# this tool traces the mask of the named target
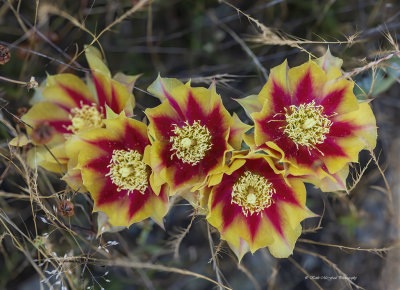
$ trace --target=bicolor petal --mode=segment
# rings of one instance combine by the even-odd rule
[[[162,78],[159,74],[157,78],[148,88],[148,91],[156,97],[161,101],[163,101],[166,99],[170,99],[171,97],[171,91],[175,88],[179,86],[182,86],[183,84],[182,82],[176,79],[172,78]]]
[[[66,146],[70,154],[75,155],[78,151],[78,158],[76,166],[70,169],[81,171],[83,185],[91,195],[95,203],[94,211],[101,211],[107,214],[110,223],[114,226],[128,226],[151,216],[158,223],[162,226],[162,219],[168,211],[168,186],[164,184],[155,192],[150,184],[151,169],[145,161],[148,157],[145,152],[150,145],[145,124],[126,117],[122,112],[117,118],[105,120],[105,128],[99,128],[85,131],[76,135],[68,141]]]
[[[132,101],[134,98],[133,96],[124,85],[108,77],[101,73],[93,72],[93,80],[96,90],[98,103],[105,113],[106,105],[113,111],[118,114],[126,109],[125,113],[131,117],[134,104]]]
[[[222,239],[226,240],[236,253],[243,255],[244,241],[249,245],[249,249],[253,254],[258,248],[268,247],[275,257],[287,257],[292,253],[295,243],[301,231],[300,223],[303,219],[314,216],[305,206],[306,194],[305,187],[300,179],[292,177],[284,178],[284,171],[269,157],[262,153],[251,153],[247,155],[240,154],[232,157],[231,167],[225,171],[220,183],[212,187],[209,199],[207,221],[220,231]]]
[[[261,149],[285,163],[289,174],[300,176],[305,175],[312,175],[321,180],[328,178],[333,182],[339,178],[336,174],[350,162],[357,162],[359,152],[364,149],[372,150],[376,144],[376,120],[368,103],[359,103],[353,92],[354,83],[341,77],[340,69],[341,61],[328,55],[318,60],[319,65],[311,60],[300,66],[289,69],[286,62],[271,70],[271,76],[259,95],[259,100],[264,103],[262,110],[251,114],[255,124],[254,139],[249,136],[245,137],[250,147],[256,150]],[[343,177],[340,173],[341,184],[343,185]]]
[[[85,55],[90,68],[93,72],[97,72],[100,73],[109,78],[111,78],[111,73],[107,66],[106,65],[103,60],[101,52],[95,47],[93,46],[85,46]]]
[[[192,88],[189,83],[183,84],[177,80],[169,79],[163,79],[159,77],[150,87],[150,91],[164,94],[164,100],[159,106],[145,111],[150,122],[149,127],[149,132],[152,137],[151,158],[151,164],[155,175],[154,180],[163,180],[170,186],[171,194],[182,193],[186,191],[194,191],[205,186],[208,176],[219,172],[225,163],[225,154],[232,149],[229,138],[237,148],[244,132],[248,127],[240,122],[240,120],[232,118],[223,106],[221,98],[216,92],[214,83],[209,89],[198,87]]]
[[[59,143],[64,142],[65,138],[63,135],[71,132],[67,129],[71,124],[71,120],[67,111],[53,103],[46,101],[35,104],[21,119],[29,126],[26,127],[28,135],[30,135],[34,143],[43,144],[55,144]],[[31,135],[34,133],[41,134],[42,138],[46,138],[45,142],[40,142],[41,138],[37,138]],[[48,135],[47,137],[43,135]]]
[[[46,100],[53,103],[58,105],[63,108],[69,111],[69,109],[82,106],[83,105],[90,105],[96,102],[90,91],[83,81],[73,74],[65,74],[60,74],[47,77],[46,87],[43,91],[43,95]]]
[[[86,52],[86,56],[93,73],[93,84],[89,79],[87,84],[73,74],[59,74],[48,77],[42,92],[44,100],[35,104],[21,119],[27,124],[27,132],[34,145],[46,144],[56,148],[64,146],[65,142],[74,135],[86,130],[105,127],[103,121],[107,116],[112,114],[117,115],[123,112],[128,116],[132,116],[135,100],[131,92],[133,84],[138,76],[127,76],[120,74],[116,76],[121,82],[111,78],[111,74],[102,59],[99,51],[93,47],[89,47]],[[83,188],[78,172],[69,171],[70,175],[64,177],[73,188]],[[47,155],[39,153],[41,162],[48,170],[57,168],[45,160],[49,159]],[[67,167],[74,167],[76,163],[76,156],[69,155],[74,160],[70,161],[62,159],[63,165],[71,164]],[[61,172],[58,168],[56,172]]]

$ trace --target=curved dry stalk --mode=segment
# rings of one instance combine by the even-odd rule
[[[377,66],[382,62],[386,61],[399,54],[400,54],[400,51],[395,51],[395,52],[388,54],[388,55],[377,60],[369,63],[366,65],[355,69],[350,72],[344,74],[338,79],[346,78],[350,78],[363,72],[367,70]]]
[[[349,186],[346,190],[347,194],[350,194],[352,190],[356,187],[359,182],[367,169],[369,165],[373,159],[371,158],[363,168],[359,167],[361,168],[358,170],[356,168],[355,172],[355,176],[352,176],[352,185]]]
[[[105,259],[89,258],[88,261],[93,263],[98,266],[100,264],[107,266],[127,267],[128,268],[142,269],[157,270],[155,271],[168,272],[175,273],[187,276],[191,276],[205,280],[210,282],[220,287],[225,289],[232,290],[232,289],[204,275],[190,271],[181,269],[180,268],[170,267],[162,265],[158,265],[149,263],[145,263],[128,261],[121,259],[115,260]],[[86,258],[84,257],[68,257],[64,259],[63,258],[59,258],[64,261],[72,262],[76,262]]]
[[[259,69],[263,76],[265,80],[268,80],[268,74],[266,70],[262,65],[255,54],[252,51],[240,37],[231,29],[226,25],[222,23],[219,22],[217,18],[214,14],[209,13],[209,15],[211,19],[214,23],[218,25],[234,39],[242,48],[248,55],[252,60],[258,69]]]
[[[218,266],[217,259],[217,258],[215,255],[213,241],[211,236],[210,227],[210,226],[207,222],[207,231],[210,249],[212,258],[211,259],[213,263],[213,267],[215,271],[218,283],[220,284],[219,287],[221,290],[223,286],[224,288],[226,287],[222,284],[221,273],[221,272]]]
[[[260,285],[256,279],[251,273],[243,264],[239,263],[237,263],[238,269],[244,273],[249,279],[253,284],[255,290],[261,290],[262,289]]]
[[[321,227],[323,217],[324,217],[325,212],[326,208],[325,202],[323,199],[323,211],[321,215],[317,226],[313,228],[308,229],[304,229],[302,230],[302,234],[309,233],[313,233],[323,228],[324,227]]]
[[[347,277],[346,273],[343,272],[336,264],[331,261],[326,257],[322,255],[302,248],[297,248],[297,246],[294,250],[300,253],[308,254],[319,258],[335,270],[338,274],[342,276]],[[356,287],[358,289],[366,289],[358,285],[352,281],[348,279],[344,279],[345,282],[349,289],[352,289],[352,286]]]
[[[185,237],[188,233],[192,226],[194,219],[195,221],[196,215],[195,213],[194,213],[189,224],[186,228],[181,228],[177,230],[177,233],[175,233],[172,235],[172,239],[168,242],[172,247],[174,254],[174,258],[177,259],[179,258],[179,249],[182,242]]]
[[[0,197],[8,198],[23,199],[30,199],[30,196],[21,194],[19,193],[12,193],[8,192],[0,191]],[[44,199],[49,199],[56,198],[60,195],[50,195],[48,196],[37,196],[37,198]]]
[[[94,38],[84,49],[73,57],[71,61],[75,61],[79,56],[85,52],[87,48],[91,47],[96,41],[97,43],[99,39],[102,35],[113,27],[121,22],[132,14],[136,12],[148,3],[151,0],[141,0],[135,4],[132,8],[127,11],[122,15],[115,20],[105,28],[96,36]]]
[[[392,192],[388,181],[385,175],[383,170],[382,169],[379,164],[378,159],[374,153],[373,150],[369,150],[370,154],[376,165],[378,170],[380,173],[384,182],[386,190],[386,193],[389,199],[389,204],[392,205],[392,200],[393,200],[392,196]],[[400,54],[400,51],[399,52]]]
[[[315,241],[307,239],[303,239],[302,238],[298,239],[298,243],[299,242],[317,245],[323,246],[330,247],[338,248],[342,250],[361,251],[373,253],[383,258],[382,253],[385,253],[399,246],[400,244],[400,240],[396,241],[395,243],[390,246],[382,248],[367,248],[353,247],[338,245],[320,242]]]
[[[16,249],[17,249],[23,253],[29,262],[36,271],[41,278],[41,279],[45,279],[46,277],[42,270],[40,268],[35,262],[32,258],[28,250],[25,249],[7,225],[6,222],[10,225],[16,230],[30,243],[34,246],[34,242],[13,223],[5,214],[0,212],[0,221],[3,226],[6,230],[11,238]],[[36,247],[37,250],[47,259],[49,259],[49,257],[40,247]],[[55,269],[57,265],[53,261],[49,260],[49,261]],[[45,281],[47,285],[51,288],[52,287],[49,283],[48,281]]]
[[[219,1],[229,6],[234,9],[239,13],[246,17],[249,21],[255,24],[260,30],[262,34],[247,38],[249,39],[247,40],[257,43],[272,45],[288,46],[292,47],[297,48],[307,53],[312,56],[314,56],[302,47],[299,45],[306,44],[354,44],[356,36],[352,36],[348,37],[346,41],[313,41],[305,39],[298,37],[288,35],[284,33],[278,31],[274,31],[260,22],[260,21],[254,18],[249,15],[225,0],[221,0]]]
[[[311,276],[311,274],[298,263],[292,258],[290,257],[288,257],[288,260],[297,268],[303,273],[307,276]],[[319,285],[320,284],[313,279],[310,279],[318,289],[323,290],[323,288]]]

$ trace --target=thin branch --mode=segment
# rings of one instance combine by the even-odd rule
[[[291,257],[288,257],[288,260],[297,268],[308,277],[311,276],[309,272],[306,270]],[[323,290],[323,289],[314,279],[310,279],[316,286],[318,289]]]
[[[308,254],[319,258],[334,269],[338,274],[344,277],[347,277],[347,275],[334,263],[324,256],[320,254],[301,248],[296,247],[294,250],[298,252]],[[348,284],[349,289],[352,289],[351,285],[352,285],[358,289],[365,289],[352,281],[348,279],[344,279],[344,280],[347,286]]]
[[[395,242],[394,244],[388,247],[380,248],[367,248],[353,247],[338,245],[320,242],[315,241],[307,239],[303,239],[301,238],[297,240],[299,242],[317,245],[323,246],[330,247],[338,248],[342,250],[361,251],[363,251],[373,253],[383,258],[382,253],[385,253],[397,247],[399,247],[400,241]]]

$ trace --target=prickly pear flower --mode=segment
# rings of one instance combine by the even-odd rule
[[[209,186],[211,187],[209,195],[207,221],[219,230],[222,239],[226,240],[239,259],[249,250],[253,253],[259,248],[268,247],[272,255],[282,258],[291,255],[295,243],[301,232],[300,222],[304,219],[314,215],[305,207],[306,191],[303,182],[292,176],[284,177],[284,170],[274,163],[270,157],[263,153],[251,153],[247,155],[243,152],[233,153],[230,165],[223,173],[214,176],[210,179]]]
[[[318,185],[322,179],[324,184],[331,182],[324,178],[330,178],[332,182],[338,182],[344,190],[348,162],[358,162],[358,154],[363,149],[375,149],[377,134],[375,117],[368,103],[357,101],[353,92],[354,82],[342,78],[340,68],[341,60],[333,57],[330,52],[315,62],[310,60],[305,64],[289,69],[286,61],[280,65],[272,69],[268,81],[257,97],[252,96],[241,104],[250,109],[249,103],[253,105],[251,115],[255,125],[253,146],[262,149],[286,164],[290,174],[308,176],[309,181]],[[254,111],[256,101],[261,111]]]
[[[152,173],[149,163],[150,143],[147,133],[147,128],[145,124],[126,117],[123,112],[117,118],[104,120],[105,128],[97,128],[80,132],[68,140],[66,144],[67,152],[77,154],[77,164],[75,169],[81,172],[83,184],[94,200],[94,211],[102,211],[107,215],[112,226],[128,226],[151,216],[156,222],[162,225],[162,219],[168,211],[168,200],[167,185],[161,185],[156,190],[150,181]]]
[[[205,185],[208,175],[221,171],[225,163],[225,154],[234,148],[240,149],[242,136],[249,126],[242,124],[237,116],[231,117],[223,105],[220,97],[216,92],[215,83],[208,89],[200,87],[191,87],[189,83],[185,85],[176,79],[163,79],[159,77],[148,89],[163,101],[159,106],[145,111],[150,122],[149,131],[153,139],[152,146],[151,162],[155,175],[155,182],[167,182],[171,189],[171,194],[182,193],[195,190]]]
[[[28,124],[27,131],[34,144],[46,144],[60,154],[56,156],[64,167],[68,161],[65,157],[64,146],[64,142],[72,135],[87,129],[95,128],[99,128],[103,126],[102,120],[106,117],[108,110],[118,114],[123,111],[130,117],[133,113],[133,109],[135,102],[132,93],[128,90],[126,82],[121,82],[117,81],[118,77],[113,79],[108,69],[102,60],[99,51],[93,47],[86,49],[86,57],[92,72],[92,80],[88,80],[88,84],[85,84],[81,79],[74,75],[69,73],[53,75],[47,77],[46,84],[42,92],[44,100],[37,103],[22,117],[23,121]],[[60,172],[62,171],[60,166],[46,150],[38,149],[34,149],[41,154],[41,158],[36,160],[37,164],[42,166],[51,171]],[[35,152],[32,157],[38,157]],[[130,79],[133,83],[134,78]]]

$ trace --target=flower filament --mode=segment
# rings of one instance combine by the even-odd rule
[[[71,113],[69,117],[72,123],[66,128],[74,133],[76,133],[83,129],[92,128],[97,128],[101,127],[102,123],[103,115],[98,109],[96,104],[89,105],[85,105],[81,104],[81,107],[71,109]]]
[[[316,148],[315,145],[324,143],[326,136],[329,132],[332,124],[327,115],[323,114],[324,107],[320,105],[316,106],[314,101],[310,102],[312,103],[298,105],[300,106],[291,105],[288,111],[285,107],[285,116],[287,125],[284,127],[284,132],[296,145],[298,149],[299,145],[305,146],[309,149],[312,148]]]
[[[143,156],[139,152],[135,150],[130,149],[128,150],[114,150],[112,157],[108,166],[110,169],[109,173],[105,176],[110,176],[111,180],[117,187],[117,191],[126,190],[128,195],[136,190],[144,194],[148,186],[148,178],[149,174],[147,165],[142,161]]]
[[[207,151],[211,149],[212,145],[211,141],[212,137],[207,127],[201,125],[199,121],[194,121],[192,125],[189,125],[188,121],[185,121],[185,126],[179,127],[174,123],[174,129],[172,130],[175,135],[170,137],[170,142],[172,145],[170,150],[174,152],[171,158],[175,155],[184,163],[188,163],[193,166],[200,162],[204,157]]]
[[[272,197],[276,192],[271,182],[270,182],[264,177],[260,175],[247,170],[244,173],[233,186],[231,198],[231,204],[234,203],[238,205],[242,208],[243,214],[247,217],[249,213],[252,215],[255,213],[258,214],[271,205],[273,201]]]

